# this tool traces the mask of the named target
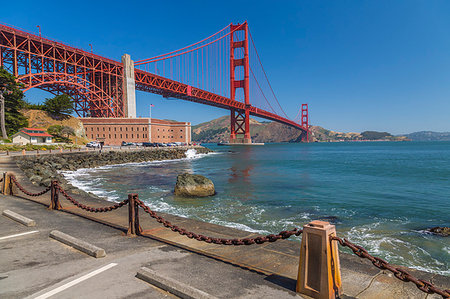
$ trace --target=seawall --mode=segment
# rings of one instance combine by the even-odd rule
[[[77,189],[68,183],[60,172],[63,171],[72,171],[83,168],[91,168],[128,163],[138,163],[150,161],[157,161],[179,159],[186,158],[186,150],[193,149],[199,154],[213,152],[206,147],[197,146],[195,147],[157,148],[153,148],[133,150],[125,150],[103,151],[101,154],[99,151],[91,152],[58,153],[41,155],[15,156],[16,163],[23,172],[34,184],[42,186],[49,186],[52,180],[58,180],[63,188],[77,194],[82,194],[84,191]]]

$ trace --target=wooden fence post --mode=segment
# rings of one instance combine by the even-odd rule
[[[59,196],[58,181],[54,180],[52,180],[51,183],[51,201],[50,205],[48,209],[53,210],[59,210],[62,208],[60,203],[59,200]]]
[[[142,228],[140,227],[139,220],[139,207],[135,199],[138,199],[138,194],[129,194],[128,197],[129,203],[128,201],[129,211],[129,225],[127,235],[129,236],[133,236],[140,235],[142,231]]]
[[[4,195],[6,195],[7,178],[7,172],[3,172],[3,176],[1,193]]]

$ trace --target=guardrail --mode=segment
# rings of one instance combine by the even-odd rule
[[[89,212],[100,213],[112,211],[128,205],[129,222],[127,235],[136,236],[141,235],[142,231],[139,221],[139,208],[167,228],[191,239],[221,245],[235,245],[233,246],[260,244],[277,241],[281,239],[287,239],[294,235],[298,236],[302,234],[298,276],[296,288],[297,292],[316,298],[338,298],[342,292],[342,286],[340,269],[338,245],[349,248],[357,256],[370,260],[375,267],[392,272],[396,278],[404,282],[413,282],[418,289],[428,294],[437,294],[445,298],[450,298],[450,290],[442,290],[430,282],[417,278],[401,268],[395,266],[380,258],[372,256],[364,248],[337,236],[335,226],[327,222],[315,220],[305,225],[302,229],[298,228],[274,234],[252,238],[233,239],[210,237],[192,232],[173,224],[152,210],[140,200],[138,194],[129,194],[127,199],[107,207],[91,207],[79,202],[68,194],[60,185],[58,181],[53,180],[50,186],[39,192],[35,193],[29,192],[21,185],[13,174],[4,173],[0,181],[2,185],[1,192],[5,195],[14,195],[15,187],[23,193],[32,197],[41,196],[51,191],[49,209],[58,210],[63,209],[59,198],[59,194],[79,208]]]

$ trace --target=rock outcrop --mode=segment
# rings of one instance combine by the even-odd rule
[[[196,175],[186,173],[178,175],[176,184],[174,192],[176,195],[188,197],[203,197],[210,196],[215,194],[215,190],[213,182],[209,179],[201,175]]]
[[[100,153],[98,151],[94,152],[82,152],[58,154],[53,154],[37,156],[20,156],[16,158],[16,163],[34,184],[49,186],[52,180],[58,180],[64,189],[77,192],[81,191],[71,185],[65,180],[61,171],[73,171],[82,168],[91,168],[109,165],[129,163],[135,163],[158,160],[164,160],[186,158],[186,148],[154,148],[150,149],[146,149],[130,151],[112,151]],[[196,153],[206,153],[211,152],[209,149],[202,147],[195,147]]]
[[[450,227],[434,227],[426,230],[426,231],[436,235],[447,237],[450,236]]]

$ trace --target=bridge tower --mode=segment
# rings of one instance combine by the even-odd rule
[[[231,100],[235,100],[236,92],[238,88],[243,88],[245,108],[244,110],[231,109],[231,118],[230,122],[231,128],[230,139],[230,143],[251,143],[250,127],[249,123],[250,117],[249,110],[250,112],[249,79],[249,58],[248,35],[248,25],[246,21],[242,24],[236,24],[238,25],[231,24],[229,29],[233,32],[230,36],[230,96]],[[236,67],[241,67],[242,65],[244,72],[244,78],[242,79],[236,80]],[[244,31],[244,39],[235,41],[234,34],[240,31]],[[242,58],[235,59],[235,49],[242,49],[244,54]]]
[[[302,142],[309,142],[309,121],[308,108],[308,104],[302,104],[301,111],[301,126],[305,128],[306,130],[305,134],[303,134]]]

